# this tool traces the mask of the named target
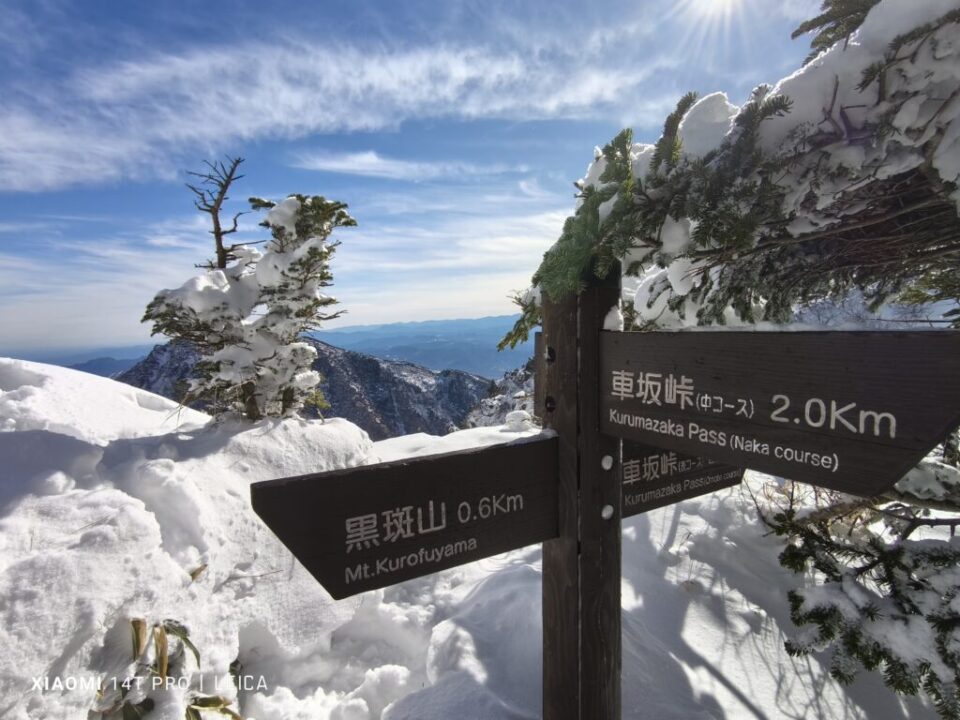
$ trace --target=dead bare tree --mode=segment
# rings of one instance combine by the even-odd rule
[[[197,196],[194,202],[197,209],[211,216],[212,228],[209,232],[215,237],[216,259],[199,266],[208,269],[225,269],[229,262],[236,259],[235,251],[249,243],[239,243],[227,245],[224,238],[238,231],[238,219],[246,212],[238,212],[233,216],[231,226],[227,228],[223,226],[220,215],[224,202],[229,199],[227,194],[233,182],[245,176],[237,174],[238,167],[245,161],[242,157],[229,158],[225,161],[214,162],[204,161],[209,171],[205,173],[191,172],[187,174],[201,179],[197,185],[187,183],[187,187]]]

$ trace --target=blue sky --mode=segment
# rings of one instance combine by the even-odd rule
[[[204,217],[193,210],[185,171],[202,169],[202,160],[241,155],[246,176],[232,194],[236,211],[250,194],[279,199],[294,191],[347,201],[360,226],[340,232],[341,247],[334,259],[335,293],[348,313],[333,326],[506,314],[514,312],[507,295],[523,288],[573,207],[573,182],[582,176],[594,150],[629,125],[639,141],[655,141],[665,116],[685,91],[724,91],[739,104],[759,82],[774,82],[797,67],[809,48],[804,40],[790,41],[790,30],[817,10],[811,0],[707,0],[562,2],[558,0],[406,2],[141,2],[6,0],[0,20],[0,356],[148,342],[149,329],[138,321],[148,300],[161,288],[178,286],[212,253]],[[252,214],[240,220],[245,239],[264,238]]]

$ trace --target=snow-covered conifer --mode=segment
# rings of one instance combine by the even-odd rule
[[[323,399],[317,388],[321,378],[311,367],[316,355],[314,348],[299,338],[301,334],[338,315],[324,310],[338,301],[323,291],[333,282],[329,261],[339,243],[329,237],[336,228],[355,225],[344,204],[317,196],[292,195],[279,203],[251,197],[253,210],[269,210],[262,224],[272,234],[262,251],[248,244],[224,245],[219,214],[240,160],[225,165],[211,166],[216,171],[204,177],[214,190],[191,188],[200,198],[196,206],[212,216],[218,258],[206,264],[204,273],[189,280],[178,289],[160,291],[149,305],[142,321],[153,321],[153,332],[191,342],[202,355],[184,401],[202,401],[216,414],[235,411],[253,421],[265,416],[291,415],[307,403],[323,407]],[[237,214],[228,232],[236,230]]]

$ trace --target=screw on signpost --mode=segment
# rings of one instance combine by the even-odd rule
[[[620,530],[621,504],[619,478],[620,441],[599,434],[599,338],[604,316],[618,301],[620,269],[616,266],[604,281],[593,281],[579,296],[571,295],[558,301],[543,300],[543,334],[537,339],[537,410],[545,425],[559,435],[559,537],[543,544],[543,717],[547,720],[614,720],[620,717],[621,636],[620,631]]]

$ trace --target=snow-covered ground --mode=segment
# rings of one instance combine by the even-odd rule
[[[541,651],[539,546],[530,547],[335,603],[250,510],[248,486],[253,481],[514,440],[536,429],[480,428],[438,438],[418,434],[373,444],[362,430],[345,421],[267,421],[252,425],[210,425],[207,417],[128,386],[69,370],[15,360],[0,360],[0,596],[0,718],[77,718],[120,701],[109,680],[135,677],[133,620],[143,620],[148,628],[169,619],[184,624],[199,654],[199,668],[190,651],[175,661],[185,680],[170,689],[133,688],[127,702],[155,701],[148,718],[181,719],[198,696],[222,696],[243,717],[270,719],[398,720],[539,718]],[[623,524],[623,705],[625,718],[934,718],[919,702],[901,702],[873,676],[842,689],[831,680],[822,657],[790,658],[783,649],[784,633],[791,630],[785,593],[798,580],[778,566],[778,540],[764,535],[750,493],[770,491],[761,476],[749,476],[746,485],[628,519]],[[156,660],[152,640],[141,655],[145,665]],[[245,689],[238,693],[230,674],[232,665]],[[98,700],[95,683],[103,681],[107,690]]]

